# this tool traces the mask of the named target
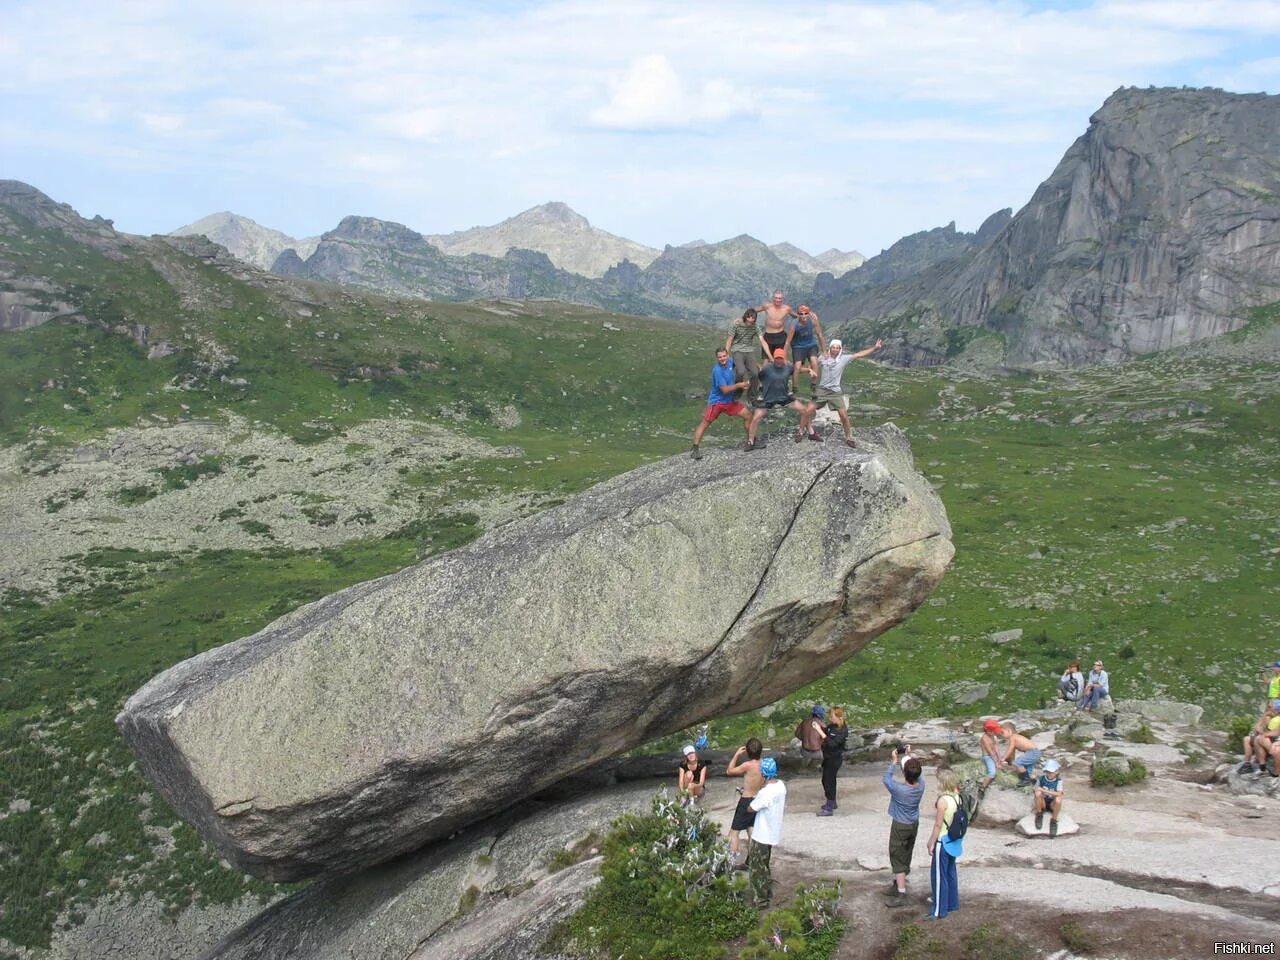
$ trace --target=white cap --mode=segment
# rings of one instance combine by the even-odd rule
[[[842,341],[839,339],[833,339],[829,341],[829,347],[833,347],[842,348]]]
[[[1046,773],[1052,773],[1058,771],[1060,768],[1060,764],[1058,760],[1054,759],[1048,759],[1043,766]]]
[[[686,745],[682,747],[682,755],[687,756],[693,754],[696,752],[693,745]]]

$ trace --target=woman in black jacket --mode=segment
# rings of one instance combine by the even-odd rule
[[[836,799],[836,778],[844,758],[844,751],[848,736],[848,731],[843,708],[835,706],[832,710],[826,726],[826,736],[822,745],[823,758],[821,776],[826,802],[817,814],[820,816],[831,816],[838,805]]]

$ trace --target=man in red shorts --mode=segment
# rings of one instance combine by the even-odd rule
[[[751,411],[739,400],[739,393],[749,386],[750,378],[738,381],[734,363],[725,349],[719,349],[716,354],[716,364],[712,369],[712,383],[705,412],[693,435],[691,456],[695,461],[703,457],[700,447],[700,442],[708,426],[723,414],[742,418],[745,429],[750,436]]]

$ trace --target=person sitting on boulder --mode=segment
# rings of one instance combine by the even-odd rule
[[[1001,768],[1010,767],[1018,772],[1022,780],[1020,785],[1026,786],[1032,782],[1034,770],[1041,757],[1041,751],[1031,740],[1017,732],[1014,724],[1006,720],[1002,725],[1008,745],[1000,764]]]
[[[751,410],[739,400],[739,391],[746,390],[751,380],[739,380],[734,364],[727,351],[721,348],[716,354],[716,362],[711,371],[712,383],[706,407],[701,421],[695,429],[692,440],[691,458],[695,460],[701,459],[703,455],[700,446],[701,440],[707,428],[722,414],[742,418],[749,439],[751,435]]]
[[[678,768],[678,791],[684,804],[699,802],[705,793],[708,768],[706,764],[700,760],[693,745],[689,744],[682,747],[683,759]]]
[[[1109,696],[1109,678],[1107,673],[1103,668],[1102,660],[1094,661],[1093,667],[1087,679],[1078,704],[1081,708],[1091,710],[1098,706],[1101,700]]]
[[[801,415],[796,440],[802,439],[808,430],[811,411],[809,405],[797,400],[791,392],[791,372],[786,363],[785,350],[778,349],[774,352],[772,362],[762,368],[759,374],[761,389],[761,400],[751,417],[747,443],[743,449],[750,451],[764,446],[764,442],[756,440],[760,424],[769,410],[780,407],[796,410]]]
[[[820,705],[814,705],[809,716],[800,722],[795,731],[794,735],[800,742],[802,756],[808,761],[821,761],[823,757],[823,747],[827,734],[824,723],[826,715],[825,708]]]
[[[761,740],[752,737],[735,751],[726,770],[727,776],[743,776],[743,784],[739,789],[740,795],[729,830],[729,840],[731,859],[737,864],[740,834],[745,831],[749,847],[756,814],[750,810],[750,804],[765,781],[760,771],[762,747]]]
[[[1050,814],[1049,837],[1056,837],[1058,829],[1058,818],[1062,812],[1064,786],[1060,774],[1060,763],[1055,759],[1049,759],[1044,764],[1043,771],[1036,781],[1033,792],[1034,811],[1035,815],[1034,821],[1036,830],[1041,830],[1045,811]]]
[[[981,758],[986,770],[986,775],[980,785],[980,792],[984,793],[993,781],[996,775],[997,769],[1001,762],[1001,755],[998,741],[1004,731],[1001,725],[997,720],[989,718],[983,724],[983,733],[980,739]]]
[[[1079,660],[1070,663],[1063,672],[1058,684],[1058,695],[1059,699],[1069,702],[1077,703],[1082,695],[1085,684]]]
[[[1267,759],[1280,739],[1280,697],[1268,702],[1262,714],[1250,732],[1243,740],[1244,761],[1238,771],[1243,774],[1256,773],[1266,769]]]

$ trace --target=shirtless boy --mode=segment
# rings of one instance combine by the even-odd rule
[[[1013,722],[1006,721],[1002,725],[1008,745],[999,767],[1013,767],[1026,783],[1032,779],[1033,772],[1040,759],[1041,751],[1030,739],[1018,733]]]
[[[980,791],[985,792],[995,778],[997,769],[1001,762],[998,739],[1003,733],[1003,728],[997,720],[989,719],[984,722],[983,729],[984,731],[980,739],[981,758],[985,766],[987,773],[980,786]]]
[[[744,745],[739,747],[729,762],[726,772],[728,776],[743,776],[743,783],[729,831],[729,841],[731,858],[736,864],[741,832],[745,831],[749,847],[755,815],[748,807],[765,781],[760,771],[760,761],[762,753],[762,742],[756,738],[750,738]]]

